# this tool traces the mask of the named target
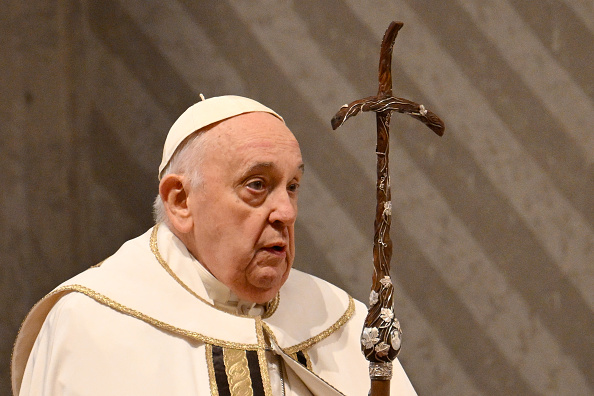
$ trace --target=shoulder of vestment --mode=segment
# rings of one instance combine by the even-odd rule
[[[197,298],[182,287],[159,263],[149,246],[151,230],[144,234],[127,242],[113,255],[100,264],[85,271],[60,285],[35,305],[23,323],[13,351],[13,375],[23,371],[36,337],[48,313],[60,298],[69,293],[80,293],[113,310],[115,314],[124,314],[145,322],[167,332],[193,340],[224,347],[251,350],[262,348],[262,331],[267,332],[281,348],[290,353],[309,348],[337,331],[347,323],[355,312],[355,302],[347,293],[325,281],[294,269],[281,289],[278,307],[272,316],[266,319],[234,315],[224,312]]]

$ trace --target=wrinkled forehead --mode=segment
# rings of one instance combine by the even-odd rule
[[[232,117],[217,124],[203,134],[203,138],[210,150],[221,152],[228,152],[234,155],[240,155],[247,156],[261,154],[272,153],[301,156],[298,142],[293,134],[284,123],[269,113],[261,112],[251,112]]]
[[[299,145],[295,137],[285,124],[272,115],[262,112],[254,112],[236,116],[221,122],[204,133],[202,153],[203,165],[221,169],[233,169],[233,172],[241,172],[257,165],[293,173],[299,170],[303,163]]]
[[[229,95],[204,99],[187,109],[176,121],[171,128],[167,136],[164,146],[162,159],[159,169],[159,179],[179,146],[191,135],[195,132],[225,120],[244,114],[254,112],[264,112],[272,115],[284,123],[284,120],[276,112],[258,102],[251,99],[238,96],[231,96]]]

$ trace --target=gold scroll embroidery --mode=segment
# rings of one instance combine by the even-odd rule
[[[224,347],[223,352],[223,358],[229,386],[230,394],[233,396],[253,396],[252,385],[246,352],[243,350],[228,349]]]

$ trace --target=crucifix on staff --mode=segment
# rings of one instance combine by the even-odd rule
[[[368,97],[343,105],[331,120],[332,129],[337,129],[350,117],[357,115],[361,111],[372,111],[376,113],[377,133],[376,153],[377,157],[376,212],[374,227],[374,236],[373,255],[374,269],[368,311],[361,337],[361,349],[366,358],[370,362],[369,373],[371,380],[371,396],[384,396],[390,393],[390,380],[392,376],[392,362],[400,352],[402,333],[399,321],[394,316],[393,305],[394,289],[390,275],[390,263],[392,252],[392,243],[390,237],[390,231],[392,210],[389,168],[389,128],[392,111],[407,114],[421,121],[439,136],[443,136],[445,125],[441,119],[422,105],[406,99],[392,96],[392,85],[391,66],[393,46],[398,32],[403,26],[403,22],[392,22],[385,32],[381,46],[379,66],[379,87],[377,95]]]

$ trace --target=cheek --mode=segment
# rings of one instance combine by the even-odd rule
[[[293,226],[289,228],[289,255],[290,259],[289,264],[292,265],[292,263],[295,257],[295,243],[294,228]]]
[[[256,247],[261,238],[263,228],[262,221],[252,218],[247,219],[237,219],[241,221],[227,223],[223,227],[219,227],[220,234],[217,239],[213,241],[217,245],[221,255],[225,257],[225,262],[230,264],[229,271],[240,273],[244,272],[249,267],[257,252]]]
[[[210,240],[219,245],[227,245],[227,254],[238,253],[238,250],[243,251],[251,244],[253,245],[260,231],[260,221],[255,219],[252,213],[244,208],[242,204],[237,202],[233,202],[230,204],[217,205],[217,207],[210,211],[208,218],[205,219],[205,224],[208,224],[211,232]]]

